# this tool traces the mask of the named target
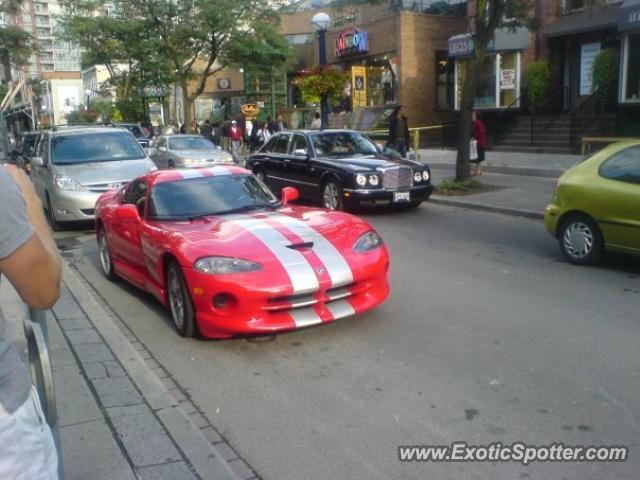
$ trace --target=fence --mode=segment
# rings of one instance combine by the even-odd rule
[[[409,128],[409,132],[412,138],[411,147],[416,151],[420,149],[436,147],[444,148],[454,146],[456,141],[455,127],[455,123],[447,123],[438,125]],[[370,130],[364,132],[373,139],[384,140],[388,139],[388,130]]]
[[[46,419],[51,429],[54,439],[58,456],[58,464],[59,478],[63,479],[63,472],[61,446],[60,442],[56,403],[52,370],[48,347],[48,334],[46,322],[46,312],[29,308],[29,318],[24,320],[24,331],[27,342],[28,350],[29,365],[33,382],[38,392]]]

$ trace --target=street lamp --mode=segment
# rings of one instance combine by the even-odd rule
[[[326,46],[325,34],[331,23],[331,19],[329,15],[320,11],[312,17],[311,23],[317,31],[319,39],[319,65],[323,66],[327,64]],[[327,95],[323,95],[321,98],[321,128],[325,130],[328,126],[328,122],[329,104]]]
[[[86,102],[85,103],[85,110],[88,110],[89,108],[90,98],[92,91],[92,90],[87,88],[85,91],[84,90]]]

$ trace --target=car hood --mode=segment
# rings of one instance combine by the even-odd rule
[[[276,211],[253,212],[245,214],[208,217],[190,222],[163,222],[162,226],[167,232],[166,238],[172,251],[178,252],[185,267],[192,267],[197,259],[213,255],[240,258],[260,263],[264,267],[262,273],[265,277],[265,286],[270,284],[269,276],[278,271],[286,275],[276,278],[289,278],[295,293],[309,292],[318,288],[317,275],[328,275],[333,286],[349,285],[353,280],[353,273],[364,260],[362,255],[354,252],[352,248],[357,239],[372,228],[364,221],[348,214],[304,207],[287,207]],[[382,249],[379,255],[386,255],[386,250]]]
[[[231,156],[230,154],[224,151],[220,150],[211,150],[207,151],[199,150],[180,150],[178,151],[173,151],[176,156],[181,158],[190,159],[200,160],[215,159],[223,159]]]
[[[54,165],[54,172],[62,175],[69,176],[81,184],[85,185],[128,182],[140,175],[156,168],[152,161],[145,158],[146,159],[114,161],[89,163],[69,165]]]
[[[334,163],[338,163],[343,166],[351,169],[355,171],[383,169],[401,165],[405,165],[414,168],[422,167],[423,165],[412,160],[395,158],[394,157],[379,155],[370,155],[366,156],[346,157],[341,158],[321,157],[318,160]]]

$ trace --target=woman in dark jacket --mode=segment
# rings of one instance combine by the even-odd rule
[[[390,119],[389,128],[389,137],[388,142],[389,146],[399,152],[403,158],[406,157],[410,142],[410,137],[407,117],[403,113],[402,106],[397,106]]]

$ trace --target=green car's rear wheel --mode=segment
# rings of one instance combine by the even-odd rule
[[[560,227],[558,238],[561,250],[566,259],[571,263],[577,265],[592,265],[598,262],[602,256],[603,250],[603,244],[602,235],[597,225],[592,219],[585,215],[581,214],[574,214],[563,220]]]

